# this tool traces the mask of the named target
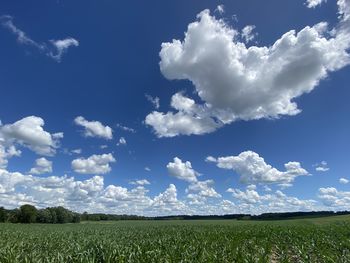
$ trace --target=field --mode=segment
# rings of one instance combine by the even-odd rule
[[[227,220],[205,221],[125,221],[98,223],[90,223],[55,225],[40,225],[0,224],[0,263],[30,262],[134,262],[259,262],[333,262],[337,263],[350,262],[350,216],[337,216],[333,217],[264,222]]]

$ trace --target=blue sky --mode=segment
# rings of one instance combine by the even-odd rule
[[[145,214],[149,215],[186,214],[260,213],[278,211],[334,210],[350,209],[349,170],[348,152],[350,147],[349,96],[350,2],[346,0],[271,1],[267,3],[256,0],[242,1],[155,1],[151,3],[138,1],[60,1],[27,2],[5,1],[0,4],[0,57],[1,104],[0,119],[0,206],[13,207],[28,203],[41,207],[61,205],[77,211]]]

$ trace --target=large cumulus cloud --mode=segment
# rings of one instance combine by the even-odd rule
[[[154,111],[147,116],[145,122],[152,127],[158,137],[171,137],[182,134],[186,135],[209,133],[226,124],[239,120],[254,120],[264,118],[277,118],[283,115],[296,115],[302,111],[294,100],[304,94],[311,92],[329,73],[340,69],[349,64],[350,60],[348,52],[350,45],[349,0],[339,0],[339,22],[334,28],[330,29],[325,21],[312,26],[307,26],[298,32],[294,30],[285,33],[270,46],[246,46],[242,40],[242,34],[225,23],[211,15],[209,10],[205,10],[198,14],[197,21],[189,24],[183,40],[174,40],[170,42],[162,43],[160,54],[160,68],[163,75],[170,80],[188,80],[192,82],[196,93],[202,102],[197,105],[193,99],[190,108],[177,108],[173,97],[171,106],[176,110],[165,113]],[[190,98],[183,96],[175,98],[185,103],[189,102]]]

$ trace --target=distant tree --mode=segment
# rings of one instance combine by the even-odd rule
[[[88,219],[89,217],[89,221],[100,221],[101,219],[99,214],[89,214]]]
[[[53,223],[53,218],[52,214],[49,209],[43,209],[39,210],[37,216],[37,220],[35,220],[39,223]]]
[[[7,211],[2,207],[0,207],[0,222],[6,222],[7,220]]]
[[[61,223],[60,224],[72,222],[73,217],[72,212],[68,210],[63,207],[59,206],[61,207],[58,207],[54,208],[56,213],[57,219],[57,223]]]
[[[20,215],[19,222],[22,223],[35,223],[36,221],[37,214],[37,210],[34,206],[26,204],[27,205],[22,205],[20,208]]]
[[[89,216],[87,212],[85,211],[81,216],[81,220],[84,221],[85,221],[89,220]]]
[[[56,208],[52,207],[48,207],[50,208],[47,208],[50,213],[51,217],[51,222],[49,223],[55,224],[57,223],[57,219]]]
[[[8,216],[8,221],[12,223],[19,223],[20,221],[20,214],[21,214],[19,209],[16,209],[9,211]]]
[[[80,214],[76,213],[73,214],[72,223],[80,223],[81,218]]]

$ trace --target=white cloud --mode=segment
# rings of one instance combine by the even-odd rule
[[[0,16],[0,19],[2,26],[6,28],[17,37],[17,39],[18,43],[31,46],[36,48],[40,50],[42,50],[46,49],[46,46],[43,44],[38,43],[34,41],[29,37],[28,38],[27,34],[15,26],[13,22],[13,17],[8,15],[2,15],[4,16]]]
[[[21,156],[21,151],[16,149],[15,146],[12,145],[7,148],[3,145],[1,143],[2,143],[0,139],[0,169],[1,168],[6,168],[8,163],[8,159],[13,158],[11,157],[17,156],[17,157]]]
[[[216,158],[212,156],[207,156],[209,157],[206,157],[205,161],[208,162],[216,162]]]
[[[221,207],[225,214],[226,213],[231,213],[236,210],[236,206],[235,206],[234,202],[233,202],[229,200],[223,200],[220,205],[221,205]]]
[[[117,125],[116,123],[116,127],[124,131],[126,131],[132,133],[136,133],[136,130],[132,128],[125,126],[122,125],[118,123]]]
[[[146,179],[143,179],[139,180],[131,181],[130,184],[135,185],[142,185],[140,186],[146,185],[150,185],[150,182]]]
[[[188,161],[184,162],[176,156],[173,162],[169,162],[167,166],[168,172],[171,176],[175,177],[181,180],[183,180],[189,183],[188,187],[186,188],[187,198],[190,199],[190,204],[195,205],[199,205],[199,204],[203,205],[207,200],[207,198],[220,198],[221,196],[213,187],[215,181],[211,180],[200,181],[196,178],[201,175],[201,174],[196,171],[192,168],[191,162]]]
[[[109,201],[117,201],[115,200],[122,201],[126,201],[130,200],[130,193],[128,189],[120,186],[110,185],[106,187],[103,194],[103,198],[109,199]],[[144,188],[140,188],[138,189],[142,189]]]
[[[307,200],[301,200],[295,197],[288,196],[279,190],[272,194],[260,195],[256,190],[248,188],[244,191],[237,189],[230,188],[226,191],[232,193],[232,196],[236,199],[237,203],[238,210],[242,213],[248,213],[257,214],[266,213],[266,211],[273,212],[281,212],[304,211],[319,210],[319,206],[316,201],[311,199]]]
[[[306,170],[302,168],[299,162],[289,162],[284,165],[286,171],[280,171],[265,162],[265,160],[256,153],[251,151],[246,151],[241,153],[237,156],[220,157],[216,159],[212,157],[209,158],[211,162],[215,162],[218,168],[227,169],[235,171],[240,177],[240,181],[247,184],[262,183],[267,183],[289,184],[293,182],[296,177],[310,175]]]
[[[52,161],[47,160],[47,159],[43,157],[41,158],[36,159],[34,167],[30,169],[29,173],[35,174],[39,174],[52,173]]]
[[[116,161],[115,159],[111,153],[107,154],[97,155],[93,155],[86,159],[82,158],[80,158],[73,160],[71,165],[72,165],[73,170],[77,173],[86,174],[105,174],[111,171],[110,163],[112,163]]]
[[[60,62],[62,57],[64,53],[66,53],[69,48],[74,46],[77,47],[79,46],[79,42],[76,39],[72,38],[65,38],[67,39],[57,40],[52,40],[50,41],[51,43],[57,50],[56,54],[52,52],[51,51],[50,56],[56,60],[56,61]]]
[[[165,212],[168,214],[178,214],[186,209],[186,205],[182,202],[177,199],[177,190],[175,185],[174,184],[170,184],[168,188],[165,191],[154,198],[151,208],[157,210],[159,214],[160,213]]]
[[[253,33],[253,31],[255,28],[255,26],[253,25],[249,25],[245,26],[242,30],[241,35],[245,42],[245,43],[249,43],[249,42],[253,41],[256,35],[256,34]]]
[[[287,188],[289,188],[293,186],[293,184],[289,183],[282,183],[278,185],[280,186],[279,187],[283,190]]]
[[[0,16],[0,19],[2,26],[6,28],[17,37],[17,39],[18,43],[35,47],[42,50],[43,48],[44,50],[45,46],[37,43],[28,37],[25,32],[24,32],[15,26],[13,22],[13,18],[12,16],[4,15],[2,16]]]
[[[152,170],[150,168],[146,166],[144,169],[145,171],[150,172]]]
[[[108,126],[104,126],[101,122],[97,121],[88,121],[83,117],[81,116],[77,116],[74,121],[76,125],[79,125],[85,128],[84,133],[85,137],[97,137],[109,140],[113,138],[113,133],[112,129]]]
[[[89,179],[82,181],[75,180],[73,177],[61,176],[40,177],[18,173],[12,173],[0,168],[0,203],[6,207],[13,208],[27,203],[40,207],[54,206],[61,205],[75,211],[84,212],[82,211],[134,214],[142,214],[146,209],[150,207],[153,201],[150,197],[146,195],[148,191],[140,186],[129,190],[123,187],[114,185],[104,185],[104,180],[102,176],[95,176]]]
[[[185,135],[189,135],[194,134],[198,135],[212,132],[223,125],[209,116],[208,116],[206,107],[199,106],[195,104],[195,101],[186,97],[180,93],[178,93],[172,96],[171,105],[174,109],[178,110],[178,112],[174,113],[173,112],[163,113],[155,111],[146,116],[145,123],[153,128],[155,132],[158,137],[172,137],[176,136],[180,134]]]
[[[159,109],[160,105],[160,101],[159,97],[153,97],[150,95],[149,94],[145,94],[146,99],[155,107],[153,108]]]
[[[265,190],[263,191],[269,192],[273,191],[272,190],[269,186],[265,185],[264,185],[263,189]]]
[[[127,143],[126,139],[123,137],[121,137],[118,142],[117,145],[118,146],[122,145],[126,145]]]
[[[221,4],[217,6],[215,10],[215,12],[219,12],[217,13],[222,14],[225,12],[224,7],[224,6],[225,5]]]
[[[340,20],[341,19],[343,20],[345,25],[341,25],[344,26],[348,26],[350,21],[350,5],[348,0],[338,0],[337,3],[339,7]],[[344,34],[348,33],[349,28],[343,28],[340,30],[345,30]]]
[[[197,182],[197,178],[200,174],[193,169],[190,161],[182,162],[181,158],[175,157],[173,162],[169,162],[166,166],[169,174],[181,180],[188,181],[186,182],[192,183]]]
[[[207,180],[205,181],[200,181],[192,182],[188,187],[186,190],[187,193],[194,193],[199,196],[202,197],[207,198],[205,197],[216,198],[220,198],[221,196],[220,194],[216,192],[216,191],[212,186],[214,185],[214,181],[212,180]]]
[[[344,178],[340,178],[339,181],[339,183],[344,184],[348,184],[350,181],[348,179]]]
[[[350,192],[342,191],[338,191],[336,188],[332,187],[329,187],[325,188],[320,188],[319,191],[319,197],[326,206],[335,208],[338,210],[349,210],[350,208]]]
[[[323,3],[327,2],[327,0],[306,0],[306,4],[308,8],[314,8],[322,4]]]
[[[259,202],[262,200],[260,200],[261,198],[257,191],[252,189],[248,189],[244,192],[238,189],[234,189],[230,188],[226,191],[232,193],[233,197],[245,203],[254,204]]]
[[[203,134],[211,132],[227,124],[240,120],[250,120],[278,118],[284,115],[295,115],[301,112],[295,100],[304,94],[310,93],[330,72],[336,71],[348,65],[350,61],[347,51],[350,46],[350,15],[348,1],[338,0],[339,11],[341,15],[337,26],[332,30],[333,34],[328,34],[327,23],[322,22],[314,26],[308,26],[297,32],[293,30],[285,33],[270,46],[252,46],[248,48],[238,40],[239,34],[237,30],[233,29],[223,21],[211,16],[209,11],[205,10],[198,15],[198,20],[189,25],[183,41],[177,40],[163,44],[160,53],[160,68],[163,75],[170,80],[188,80],[192,82],[196,93],[203,103],[192,101],[190,109],[186,108],[177,109],[172,105],[176,112],[170,111],[166,113],[155,111],[146,116],[145,122],[153,128],[158,137],[170,137],[178,135]],[[183,97],[180,99],[188,101],[192,99]]]
[[[329,168],[327,167],[316,167],[315,170],[321,172],[325,172],[329,170]]]
[[[4,15],[0,17],[0,21],[3,27],[7,29],[17,37],[17,40],[19,44],[30,46],[34,48],[57,61],[60,62],[63,54],[67,51],[69,47],[74,46],[79,46],[79,41],[73,38],[68,38],[61,40],[52,40],[49,42],[51,46],[45,43],[41,43],[37,42],[32,39],[23,31],[16,26],[13,22],[13,16]]]
[[[82,153],[82,149],[73,149],[71,152],[75,154],[81,154]]]
[[[172,137],[176,136],[180,134],[185,135],[191,135],[193,134],[198,135],[208,133],[215,131],[218,126],[212,119],[198,119],[185,113],[179,112],[175,114],[171,112],[166,113],[166,114],[159,112],[154,111],[147,116],[145,121],[147,125],[151,125],[155,132],[158,137]]]
[[[67,148],[63,148],[62,153],[66,154],[67,155],[71,155],[76,154],[74,155],[80,154],[82,153],[82,149],[78,148],[76,149],[72,149],[72,150]]]
[[[3,169],[0,169],[0,193],[3,194],[15,191],[15,187],[18,183],[22,183],[33,180],[31,176],[26,177],[26,176],[19,173],[10,173]]]
[[[326,161],[321,161],[323,162],[313,165],[315,166],[315,170],[319,172],[325,172],[330,170]]]
[[[63,137],[63,133],[57,133],[51,134],[43,129],[45,123],[43,119],[39,117],[33,116],[29,116],[18,121],[12,124],[8,124],[0,126],[0,140],[3,145],[7,146],[11,145],[16,144],[26,147],[38,154],[47,156],[51,156],[55,154],[56,150],[59,146],[59,140]]]
[[[332,209],[349,209],[350,192],[341,192],[333,188],[320,189],[320,200],[325,202],[327,206],[322,206],[314,200],[304,200],[288,196],[280,191],[263,195],[258,193],[251,185],[244,191],[237,189],[228,189],[233,195],[233,200],[224,200],[215,192],[207,191],[214,183],[210,180],[200,182],[190,183],[191,189],[187,189],[187,198],[183,200],[179,199],[176,186],[172,184],[164,191],[154,197],[149,196],[148,191],[144,186],[136,183],[134,188],[129,189],[125,187],[116,185],[105,185],[103,176],[94,176],[88,179],[80,181],[72,177],[62,176],[54,176],[44,177],[32,175],[26,175],[16,172],[10,172],[0,168],[0,203],[7,208],[13,208],[28,203],[40,208],[43,207],[60,205],[72,210],[80,212],[84,211],[123,214],[153,215],[196,214],[250,213],[257,214],[268,212],[302,211]],[[327,204],[326,199],[331,200]]]
[[[256,185],[252,184],[250,185],[248,185],[247,188],[249,190],[256,190],[257,189]]]

